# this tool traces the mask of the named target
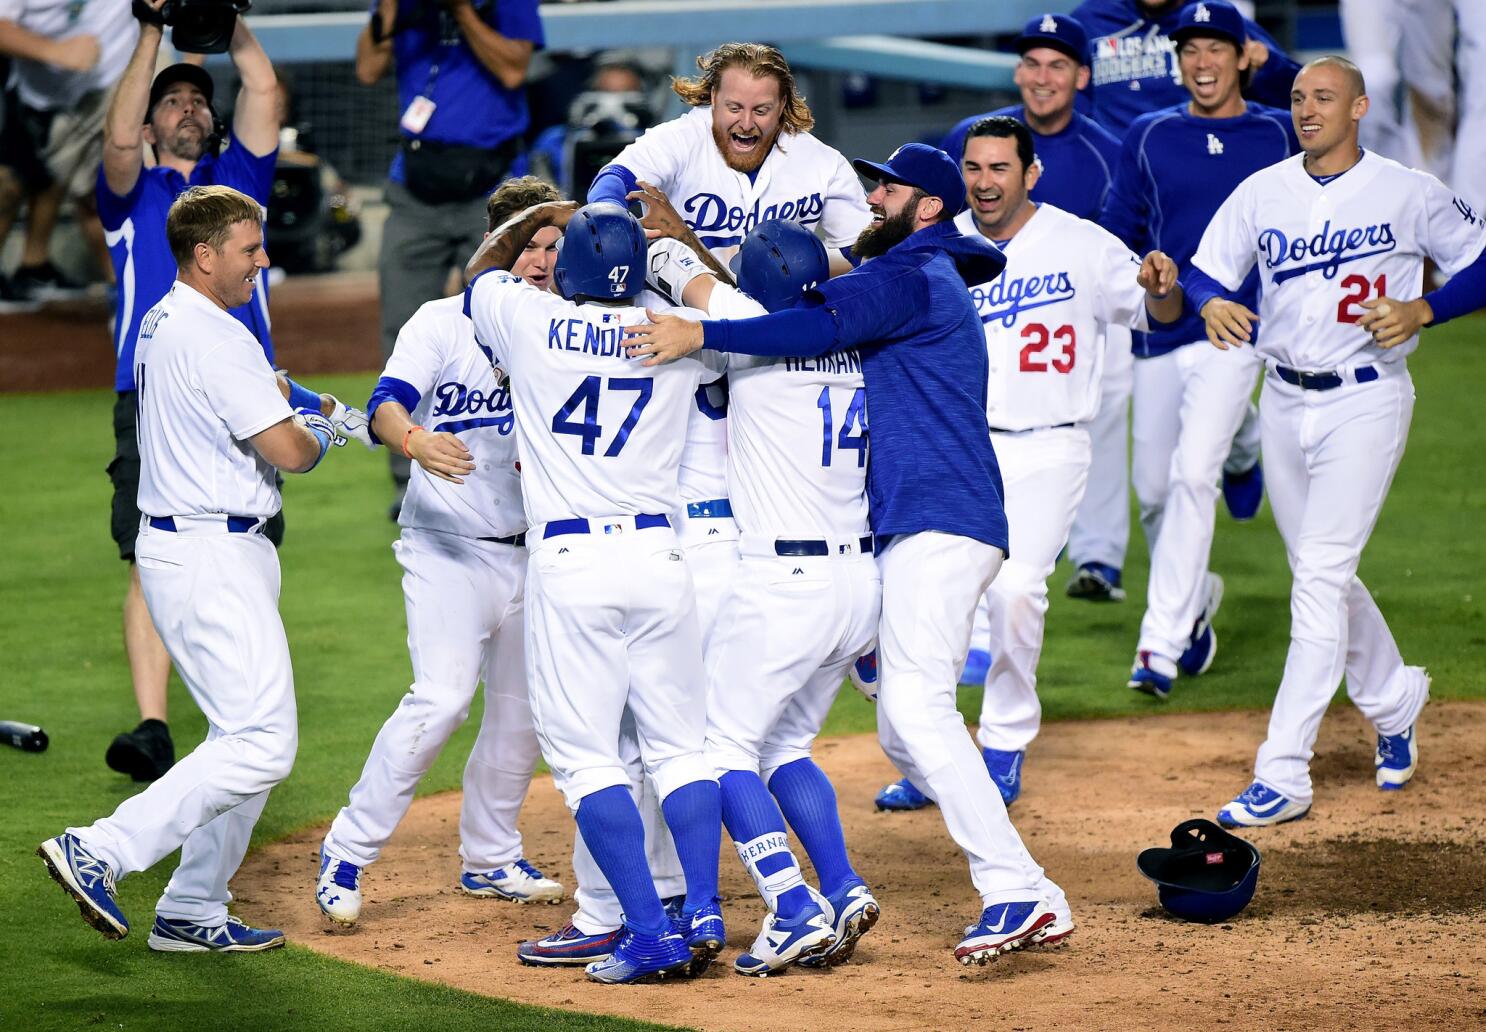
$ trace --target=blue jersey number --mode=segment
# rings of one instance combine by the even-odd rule
[[[857,452],[857,464],[859,468],[865,465],[867,454],[867,426],[865,414],[865,392],[863,388],[856,388],[845,413],[841,427],[835,434],[834,446],[838,450],[845,451],[850,450]],[[821,410],[823,425],[821,466],[831,467],[833,454],[833,432],[832,405],[829,387],[823,387],[817,401],[817,407]],[[859,432],[853,433],[853,427]]]
[[[582,455],[594,455],[596,444],[604,432],[598,421],[599,398],[604,385],[602,378],[588,375],[552,417],[551,428],[554,433],[578,436],[582,439]],[[608,378],[607,387],[610,391],[634,391],[637,395],[632,407],[603,456],[614,457],[619,455],[652,396],[654,383],[649,378]],[[582,406],[582,423],[570,419]]]

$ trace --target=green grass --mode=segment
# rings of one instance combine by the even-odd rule
[[[0,399],[0,524],[8,546],[0,556],[0,717],[41,723],[53,740],[41,756],[0,749],[5,805],[0,831],[0,949],[7,985],[0,997],[0,1028],[277,1028],[610,1029],[647,1026],[522,1007],[345,965],[296,947],[259,957],[156,956],[137,937],[107,945],[78,921],[74,905],[49,883],[32,851],[43,838],[111,811],[134,787],[101,763],[107,742],[136,719],[120,642],[119,611],[126,575],[107,533],[111,394],[88,392]],[[258,844],[330,818],[358,773],[372,738],[410,680],[397,567],[388,547],[396,530],[384,517],[390,493],[383,459],[351,445],[288,486],[282,610],[294,655],[302,737],[296,770],[272,797],[254,836]],[[1471,320],[1431,333],[1412,364],[1420,397],[1408,452],[1362,566],[1362,576],[1379,599],[1407,658],[1431,668],[1436,698],[1486,697],[1481,659],[1486,641],[1480,582],[1486,559],[1478,522],[1486,507],[1486,466],[1476,450],[1486,428],[1478,400],[1486,378],[1485,323]],[[1061,597],[1066,568],[1056,573],[1040,682],[1048,719],[1267,706],[1281,671],[1288,634],[1288,570],[1268,511],[1252,524],[1234,525],[1220,514],[1213,566],[1227,577],[1218,663],[1200,682],[1183,683],[1165,707],[1122,687],[1136,638],[1144,591],[1144,547],[1137,529],[1126,574],[1132,597],[1122,605],[1093,606]],[[121,884],[121,903],[144,926],[172,866],[168,861]],[[474,715],[423,784],[427,793],[455,788],[478,720]],[[180,684],[172,683],[172,726],[182,753],[202,738],[205,724]],[[872,729],[873,708],[849,689],[843,693],[826,731],[835,735]],[[330,377],[316,385],[354,399],[365,397],[373,377]],[[961,707],[973,717],[979,692],[964,691]]]

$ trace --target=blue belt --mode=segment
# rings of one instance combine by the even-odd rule
[[[711,518],[730,518],[734,515],[728,498],[717,499],[687,503],[686,508],[687,516],[692,519]]]
[[[575,518],[548,522],[543,533],[543,540],[557,536],[572,534],[587,534],[591,532],[589,519]],[[640,514],[632,517],[636,530],[670,526],[670,519],[665,515]]]
[[[258,517],[237,516],[229,515],[226,519],[226,528],[228,533],[260,533],[266,520]],[[154,529],[171,532],[178,532],[174,517],[169,516],[163,517],[149,516],[148,523]]]
[[[827,556],[831,554],[829,542],[822,540],[794,540],[778,539],[775,543],[775,554],[781,556]],[[861,554],[870,556],[873,552],[873,538],[870,534],[859,538],[858,547]]]
[[[1327,391],[1342,386],[1346,381],[1343,375],[1335,371],[1321,372],[1305,372],[1276,364],[1275,372],[1284,381],[1306,390]],[[1359,383],[1367,383],[1378,379],[1380,375],[1376,368],[1370,365],[1358,366],[1354,371],[1355,380]]]
[[[526,536],[524,532],[508,537],[480,537],[476,539],[480,541],[512,546],[517,547],[524,547],[526,542]]]

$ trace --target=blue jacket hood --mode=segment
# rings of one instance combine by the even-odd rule
[[[971,236],[964,234],[950,221],[944,221],[917,231],[891,249],[888,254],[901,253],[905,258],[914,252],[929,250],[940,251],[946,254],[954,261],[957,271],[968,287],[989,282],[1000,275],[1006,264],[1006,258],[1001,251],[978,234]]]

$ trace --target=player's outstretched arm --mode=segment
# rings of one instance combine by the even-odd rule
[[[686,245],[710,270],[718,280],[729,285],[735,285],[734,280],[722,265],[705,247],[675,209],[666,194],[657,187],[643,180],[637,180],[637,189],[629,193],[625,199],[632,201],[639,200],[645,209],[645,214],[641,221],[650,239],[668,238]]]
[[[331,394],[317,393],[291,380],[283,370],[275,370],[277,383],[281,394],[296,410],[308,409],[320,411],[334,426],[338,436],[345,439],[355,439],[369,449],[375,449],[379,442],[373,439],[369,430],[369,419],[363,411],[353,406],[346,405]]]
[[[574,201],[554,201],[535,205],[516,215],[487,235],[467,264],[465,271],[466,282],[470,282],[481,273],[493,268],[510,270],[530,239],[544,227],[551,225],[563,231],[579,205]]]
[[[297,473],[307,472],[315,467],[336,438],[334,427],[323,415],[313,411],[301,411],[291,418],[285,419],[247,439],[267,462],[286,472]]]
[[[1160,250],[1153,250],[1145,256],[1137,275],[1137,282],[1147,292],[1146,307],[1152,319],[1161,323],[1172,323],[1178,321],[1182,315],[1184,294],[1179,279],[1179,269],[1174,260]]]
[[[1223,298],[1216,297],[1209,300],[1202,306],[1200,314],[1204,321],[1207,337],[1212,344],[1221,350],[1246,345],[1252,341],[1253,327],[1258,321],[1258,316],[1240,303]]]
[[[413,423],[410,414],[404,406],[395,401],[385,400],[377,406],[372,419],[372,428],[380,439],[389,443],[390,447],[399,447],[408,458],[436,477],[457,484],[464,483],[462,477],[471,473],[477,468],[471,454],[458,436],[445,432],[433,432]]]

